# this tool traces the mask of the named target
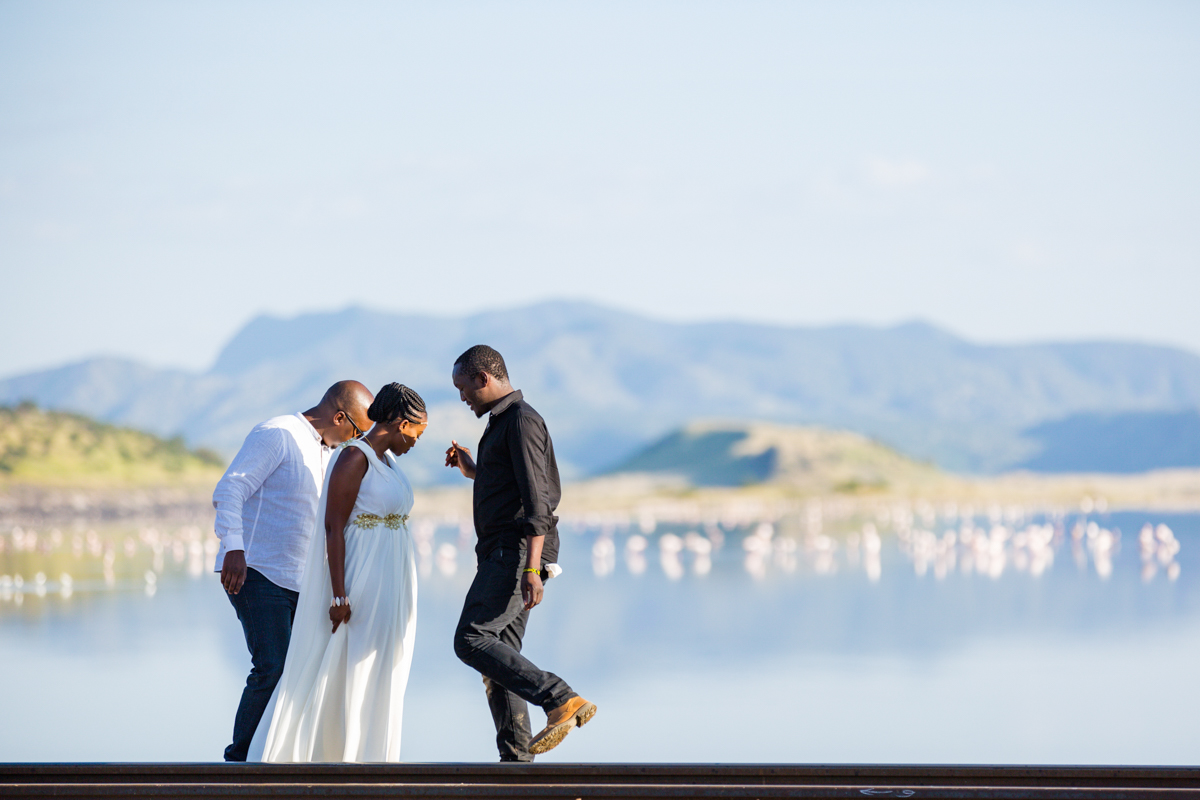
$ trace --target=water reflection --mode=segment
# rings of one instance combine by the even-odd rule
[[[0,536],[0,601],[20,606],[28,593],[41,598],[51,594],[67,601],[76,593],[141,588],[149,597],[155,594],[160,577],[169,571],[197,578],[210,570],[218,548],[217,540],[199,525],[189,524],[167,529],[150,524],[131,527],[98,528],[86,527],[65,531],[57,527],[41,531],[16,525]]]
[[[527,642],[531,655],[603,698],[608,721],[557,760],[1132,761],[1192,760],[1187,720],[1200,710],[1200,692],[1173,686],[1170,703],[1153,702],[1127,685],[1129,676],[1184,672],[1195,661],[1200,621],[1200,515],[1056,512],[1015,507],[888,503],[871,506],[818,501],[800,504],[702,508],[686,505],[563,518],[563,577],[552,580]],[[218,759],[249,666],[241,631],[213,573],[208,521],[107,526],[13,527],[0,531],[0,681],[5,712],[28,723],[0,733],[0,748],[12,758]],[[446,515],[411,522],[420,578],[420,626],[405,720],[406,760],[490,760],[495,753],[477,676],[458,662],[448,642],[475,567],[470,519]],[[747,682],[799,725],[765,742],[744,710]],[[678,721],[671,738],[645,727],[646,715]]]
[[[689,574],[700,578],[711,573],[728,537],[740,542],[742,570],[756,581],[799,573],[826,576],[842,573],[864,574],[871,583],[883,579],[885,539],[890,541],[917,577],[943,580],[953,574],[998,579],[1006,573],[1024,574],[1037,578],[1052,570],[1065,551],[1076,568],[1106,580],[1113,574],[1114,562],[1121,553],[1122,531],[1089,518],[1063,515],[1036,515],[1018,507],[992,508],[978,516],[973,509],[950,506],[938,513],[929,506],[896,506],[877,510],[873,521],[858,521],[850,528],[841,519],[835,530],[819,504],[809,504],[801,514],[751,522],[684,519],[657,519],[645,513],[626,521],[609,520],[597,531],[580,524],[575,533],[592,537],[591,566],[596,577],[610,576],[618,567],[618,552],[629,575],[642,576],[656,558],[661,574],[674,583]],[[1146,522],[1138,536],[1143,580],[1152,582],[1159,573],[1176,581],[1182,569],[1176,557],[1182,545],[1167,524]]]
[[[1161,567],[1170,581],[1177,580],[1182,569],[1176,559],[1181,549],[1181,545],[1170,528],[1161,523],[1156,526],[1146,523],[1139,534],[1139,546],[1142,563],[1142,581],[1149,582],[1153,580]]]
[[[625,560],[628,571],[633,575],[640,576],[645,572],[647,565],[645,553],[648,545],[646,537],[640,534],[632,534],[627,540],[625,546]],[[642,531],[647,530],[643,524]],[[653,531],[653,525],[649,530]]]
[[[610,533],[602,532],[595,540],[592,547],[592,565],[593,573],[598,577],[603,577],[613,572],[615,568],[616,556],[616,549]]]
[[[700,513],[693,509],[641,509],[633,513],[563,518],[564,551],[575,550],[582,539],[595,577],[605,578],[621,572],[637,578],[656,568],[671,584],[689,577],[702,580],[733,559],[755,581],[803,575],[862,575],[872,584],[885,579],[884,569],[909,568],[917,578],[941,581],[952,575],[998,579],[1009,572],[1039,578],[1063,562],[1108,581],[1119,558],[1137,558],[1142,582],[1179,580],[1181,543],[1167,523],[1144,519],[1133,547],[1124,548],[1121,528],[1088,514],[1039,513],[1017,506],[961,507],[949,503],[939,509],[928,503],[892,503],[868,509],[827,501],[811,501],[800,506],[773,510],[736,505]],[[69,598],[80,592],[138,589],[152,597],[166,574],[199,577],[210,572],[218,544],[204,521],[170,527],[159,524],[43,530],[17,526],[0,533],[0,602],[21,605],[27,596]],[[474,540],[469,518],[450,517],[414,519],[411,529],[421,579],[451,579],[472,569]],[[886,547],[901,556],[897,563],[884,556]]]

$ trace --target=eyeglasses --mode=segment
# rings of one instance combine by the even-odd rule
[[[351,439],[360,439],[366,434],[355,423],[348,413],[347,414],[344,410],[338,409],[339,412],[343,414],[345,418],[350,424],[356,433]]]

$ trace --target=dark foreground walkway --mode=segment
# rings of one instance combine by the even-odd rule
[[[0,798],[88,797],[221,798],[407,797],[416,798],[779,798],[1047,798],[1200,798],[1200,768],[871,766],[553,764],[522,766],[464,764],[334,765],[123,764],[0,764]]]

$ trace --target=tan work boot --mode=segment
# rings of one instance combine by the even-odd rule
[[[547,725],[532,741],[529,747],[529,752],[536,755],[547,752],[557,746],[566,736],[573,727],[585,725],[597,712],[597,706],[578,696],[548,713]]]

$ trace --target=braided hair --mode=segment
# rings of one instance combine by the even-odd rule
[[[368,410],[367,415],[372,422],[389,423],[401,418],[411,423],[420,424],[426,419],[426,409],[424,401],[416,391],[402,384],[393,382],[379,390]]]

